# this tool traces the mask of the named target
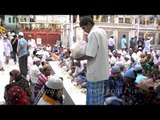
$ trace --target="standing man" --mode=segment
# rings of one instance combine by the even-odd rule
[[[111,35],[108,41],[108,46],[110,51],[113,52],[115,43],[114,37],[115,36]]]
[[[122,39],[121,40],[121,49],[122,51],[126,51],[127,49],[127,44],[126,35],[123,35]]]
[[[11,42],[13,50],[12,54],[13,54],[14,63],[16,64],[17,60],[17,50],[18,40],[17,35],[15,35],[11,34],[13,35],[13,39],[11,39]]]
[[[80,26],[86,33],[90,33],[88,35],[88,41],[86,51],[86,56],[82,58],[78,59],[81,60],[87,59],[87,96],[86,105],[104,105],[104,88],[105,80],[109,79],[108,78],[108,56],[107,52],[108,50],[108,46],[106,46],[107,41],[107,37],[106,32],[102,29],[98,28],[91,17],[85,16],[87,17],[82,18],[80,22]]]
[[[25,77],[27,77],[28,71],[28,64],[27,66],[28,62],[28,59],[27,61],[28,57],[28,44],[26,40],[25,41],[23,32],[19,32],[18,36],[19,38],[17,48],[17,54],[19,58],[19,66],[21,74]]]
[[[4,46],[3,37],[0,33],[0,71],[4,71]]]
[[[37,47],[37,45],[35,39],[32,38],[32,35],[27,36],[29,37],[28,42],[28,46],[29,46],[28,50],[31,56],[33,56],[33,52]]]

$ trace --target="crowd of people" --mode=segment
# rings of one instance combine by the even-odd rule
[[[4,96],[6,105],[62,105],[65,98],[63,91],[64,87],[62,78],[53,73],[52,67],[47,61],[58,61],[59,68],[66,72],[69,78],[73,84],[85,90],[86,98],[86,105],[133,105],[160,104],[160,50],[156,50],[151,47],[150,43],[153,39],[152,35],[145,39],[140,36],[139,38],[135,37],[132,37],[127,44],[126,35],[123,35],[120,45],[122,49],[115,49],[115,45],[114,34],[107,41],[107,35],[104,30],[96,26],[91,17],[86,16],[81,19],[80,26],[87,35],[85,51],[84,55],[80,58],[74,58],[70,48],[66,48],[61,45],[56,45],[50,46],[50,45],[38,47],[35,40],[29,34],[29,40],[25,40],[23,32],[19,32],[18,36],[13,33],[9,37],[5,34],[1,35],[0,44],[3,43],[0,47],[0,55],[6,58],[4,62],[1,56],[0,60],[1,66],[0,70],[5,70],[2,64],[9,64],[9,59],[13,57],[15,64],[19,65],[19,70],[14,69],[9,72],[10,78],[10,82],[5,87],[5,91]]]

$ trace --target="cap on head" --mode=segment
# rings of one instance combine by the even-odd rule
[[[55,76],[51,76],[45,84],[48,88],[53,89],[60,89],[64,88],[62,79],[58,78],[60,77]]]
[[[133,69],[129,69],[125,72],[124,77],[126,77],[134,79],[136,78],[136,76]]]
[[[23,37],[24,36],[23,32],[19,32],[18,35]]]
[[[120,71],[120,67],[116,65],[112,67],[111,70],[112,73],[119,73]]]
[[[138,64],[138,65],[135,66],[135,71],[137,71],[142,70],[142,66]]]
[[[12,32],[11,36],[15,36],[17,34],[13,33]]]
[[[34,59],[34,63],[35,62],[41,61],[40,58],[35,57]]]

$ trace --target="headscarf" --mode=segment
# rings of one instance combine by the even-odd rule
[[[12,69],[14,70],[10,71],[10,75],[14,76],[16,80],[21,74],[20,71],[16,69]]]
[[[17,86],[14,86],[10,88],[7,92],[7,97],[10,102],[11,105],[28,105],[29,103],[29,99],[26,93],[21,87]]]

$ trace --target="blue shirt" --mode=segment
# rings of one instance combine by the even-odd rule
[[[121,48],[126,48],[127,47],[126,44],[127,43],[125,38],[122,38],[121,41]]]
[[[27,54],[28,54],[28,50],[27,49],[28,45],[27,41],[23,38],[19,39],[17,47],[17,53],[19,48],[20,48],[20,45],[23,45],[24,46],[22,50],[21,49],[19,57],[21,57]]]
[[[136,78],[135,82],[139,84],[141,81],[147,79],[147,77],[143,75],[138,73]]]
[[[114,95],[119,98],[121,98],[122,94],[123,84],[124,86],[123,78],[121,75],[118,80],[115,80],[112,76],[111,74],[108,81],[109,83],[108,90],[105,91],[110,93],[110,95]],[[107,92],[106,94],[108,94]]]

